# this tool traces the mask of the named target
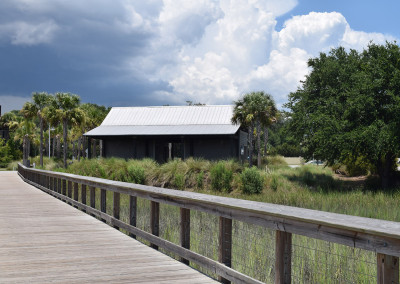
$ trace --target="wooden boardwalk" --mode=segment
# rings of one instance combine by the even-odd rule
[[[0,172],[0,283],[161,283],[215,283],[217,282],[183,264],[133,239],[90,216],[22,181],[16,172]]]

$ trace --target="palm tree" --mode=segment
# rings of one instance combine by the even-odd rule
[[[53,112],[55,112],[55,118],[56,116],[60,122],[61,120],[63,127],[63,151],[64,167],[67,168],[67,151],[68,145],[67,141],[68,125],[75,125],[81,123],[84,119],[84,115],[83,111],[79,108],[80,102],[80,97],[77,95],[69,93],[55,93],[55,99],[52,106]]]
[[[27,117],[19,117],[15,116],[16,120],[13,121],[8,124],[10,128],[10,130],[13,130],[14,134],[14,141],[20,141],[21,144],[22,142],[23,148],[23,161],[24,165],[27,165],[27,161],[29,157],[30,151],[30,144],[31,140],[35,145],[37,143],[35,129],[35,125],[33,121]]]
[[[252,167],[253,145],[252,141],[254,133],[254,128],[256,125],[257,145],[258,152],[257,163],[259,168],[261,165],[261,140],[260,142],[261,127],[263,127],[265,132],[267,128],[275,121],[278,113],[274,100],[270,95],[262,91],[258,92],[253,92],[245,94],[242,99],[234,102],[235,105],[232,120],[233,123],[241,125],[248,128],[249,134],[249,151],[250,157],[249,166]]]
[[[48,94],[44,92],[37,93],[37,92],[32,94],[32,102],[28,102],[24,104],[23,108],[21,110],[25,117],[32,118],[37,116],[39,120],[40,128],[40,164],[43,168],[43,149],[44,151],[43,144],[43,124],[44,120],[43,111],[48,105],[50,102],[51,95]]]

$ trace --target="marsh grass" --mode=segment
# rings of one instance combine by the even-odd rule
[[[400,222],[400,189],[385,191],[371,187],[371,182],[362,183],[335,179],[329,167],[305,166],[293,169],[284,164],[278,157],[267,161],[267,167],[259,171],[264,181],[262,194],[243,194],[240,189],[242,184],[240,177],[243,167],[233,161],[224,161],[224,167],[233,172],[231,193],[211,191],[210,170],[215,163],[209,161],[190,159],[183,161],[176,160],[160,165],[149,159],[138,161],[134,160],[108,159],[84,160],[79,163],[74,163],[69,167],[68,172],[86,175],[104,177],[131,182],[132,178],[128,171],[128,167],[143,168],[145,174],[144,183],[148,185],[182,188],[183,183],[184,189],[203,193],[299,207]],[[376,253],[297,235],[293,235],[292,274],[294,283],[376,283]],[[232,268],[267,283],[274,283],[275,231],[257,226],[233,220],[233,251]],[[218,217],[207,213],[191,210],[191,250],[215,260],[218,260]],[[160,237],[179,245],[179,208],[170,205],[160,204]],[[145,231],[150,232],[150,201],[138,197],[137,220],[137,227]],[[129,223],[129,196],[122,194],[120,218]],[[111,192],[107,194],[107,213],[112,215],[113,196]],[[216,278],[216,275],[192,263],[195,268]],[[100,191],[96,191],[96,208],[99,207]],[[176,176],[181,179],[177,187]],[[89,192],[87,188],[87,201],[89,204]],[[168,252],[163,251],[173,257],[178,257]]]

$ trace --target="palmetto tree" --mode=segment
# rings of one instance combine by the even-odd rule
[[[263,127],[265,131],[276,119],[278,112],[274,101],[270,95],[262,91],[260,92],[253,92],[245,94],[242,99],[234,102],[235,105],[232,120],[233,123],[241,125],[248,128],[249,134],[249,150],[250,158],[249,165],[252,166],[253,145],[252,141],[254,132],[254,126],[256,128],[258,155],[257,163],[260,168],[261,164],[261,145],[260,141],[261,127]]]
[[[43,111],[49,104],[52,96],[44,92],[37,93],[37,92],[32,94],[32,102],[29,102],[25,103],[21,111],[23,113],[25,117],[29,118],[38,117],[40,126],[40,165],[43,166],[43,126],[44,120]]]
[[[83,112],[79,107],[80,103],[80,97],[77,95],[69,93],[55,93],[55,99],[51,107],[55,117],[62,122],[63,128],[63,151],[64,167],[67,168],[67,154],[68,142],[67,144],[68,125],[75,125],[81,123],[84,119],[85,116]]]
[[[37,136],[35,132],[35,123],[29,118],[25,116],[23,117],[19,116],[15,116],[15,120],[9,122],[8,124],[10,128],[13,132],[14,137],[14,141],[19,141],[23,146],[23,158],[25,166],[27,158],[28,159],[30,151],[30,146],[31,140],[35,144],[37,144]]]

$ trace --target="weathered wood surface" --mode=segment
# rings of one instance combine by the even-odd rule
[[[94,218],[43,192],[36,188],[25,183],[18,177],[16,172],[0,172],[0,283],[7,283],[110,283],[214,283],[213,280],[175,260],[140,243]]]
[[[187,192],[108,180],[97,178],[47,171],[22,168],[29,172],[42,173],[54,177],[61,177],[90,186],[106,189],[115,192],[137,196],[156,202],[174,205],[184,208],[206,212],[230,219],[234,219],[262,226],[276,230],[302,235],[381,253],[400,257],[400,223],[327,212],[259,202]]]

